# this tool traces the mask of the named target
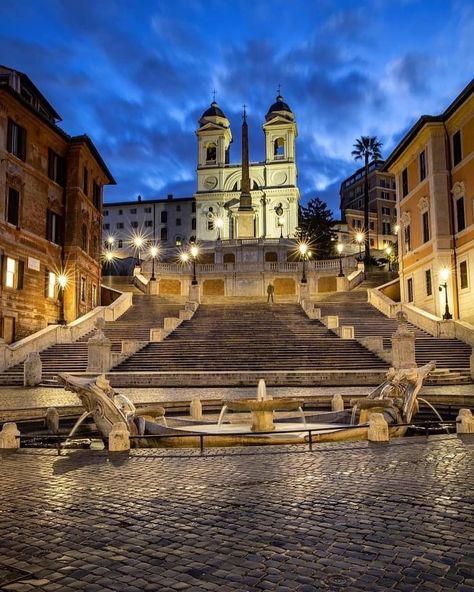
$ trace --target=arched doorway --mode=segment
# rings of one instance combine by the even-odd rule
[[[278,260],[278,256],[276,252],[271,251],[265,253],[265,262],[277,262]]]

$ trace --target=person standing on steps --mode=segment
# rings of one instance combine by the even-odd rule
[[[272,283],[270,282],[267,287],[267,303],[271,301],[273,304],[274,300],[274,287]]]

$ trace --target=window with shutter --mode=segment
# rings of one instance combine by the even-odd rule
[[[19,215],[20,195],[18,191],[13,188],[9,187],[8,190],[8,197],[7,218],[7,222],[17,227],[19,226]]]

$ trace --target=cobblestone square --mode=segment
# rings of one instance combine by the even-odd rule
[[[379,446],[362,443],[318,446],[313,453],[296,447],[280,447],[206,450],[203,458],[195,451],[135,451],[128,457],[108,457],[104,452],[74,451],[59,457],[52,451],[25,450],[1,456],[0,567],[22,570],[32,575],[3,586],[2,590],[60,592],[80,591],[90,592],[187,591],[192,592],[227,591],[254,592],[266,590],[310,592],[363,591],[451,591],[466,592],[474,590],[473,567],[474,526],[472,518],[474,441],[450,436],[402,440]]]

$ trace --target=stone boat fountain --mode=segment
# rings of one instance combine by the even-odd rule
[[[368,436],[368,422],[372,414],[381,414],[387,423],[391,437],[403,436],[418,409],[417,396],[422,386],[424,378],[436,367],[433,361],[423,367],[388,371],[386,380],[366,397],[352,400],[350,408],[337,412],[319,412],[303,414],[301,400],[286,398],[273,399],[267,392],[264,380],[260,381],[256,399],[225,400],[218,422],[204,419],[172,418],[165,422],[163,408],[149,409],[138,409],[124,396],[117,394],[103,375],[93,378],[78,377],[66,374],[57,375],[64,387],[78,394],[85,410],[81,418],[92,417],[101,436],[107,441],[115,423],[124,423],[131,434],[133,447],[181,447],[198,446],[201,437],[205,436],[207,446],[222,446],[272,444],[293,444],[307,441],[310,429],[312,442],[329,442],[351,440],[366,440]],[[223,423],[227,410],[251,413],[251,423],[244,420],[239,423]],[[275,424],[274,411],[290,411],[300,410],[304,422],[295,422],[291,416]]]

